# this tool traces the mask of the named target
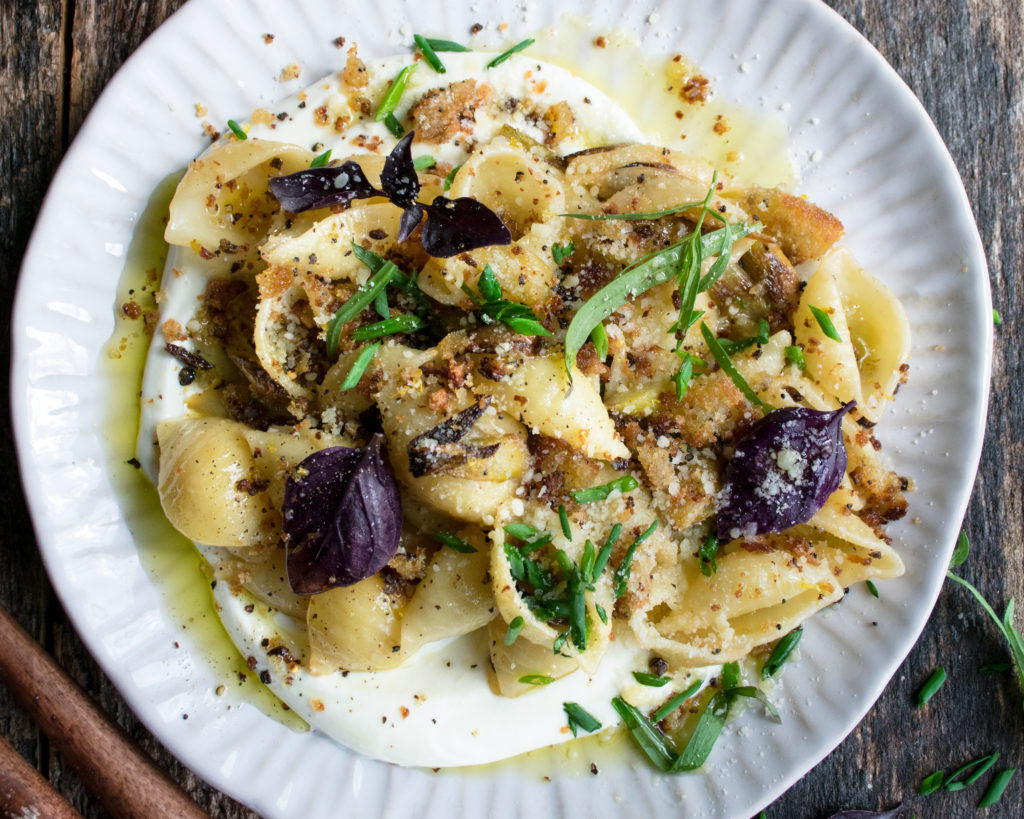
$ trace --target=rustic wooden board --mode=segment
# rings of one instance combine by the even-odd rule
[[[963,177],[988,255],[994,300],[1005,321],[997,332],[989,431],[967,525],[976,553],[960,573],[975,582],[998,608],[1012,595],[1024,600],[1024,407],[1013,387],[1024,379],[1021,311],[1016,309],[1024,282],[1024,220],[1021,200],[1024,148],[1024,4],[1016,0],[826,0],[876,46],[920,98],[935,121]],[[917,785],[926,774],[999,750],[1001,767],[1024,767],[1024,719],[1019,688],[1011,675],[983,676],[977,670],[983,663],[1007,661],[1005,645],[964,590],[947,586],[920,641],[866,719],[838,749],[766,811],[769,817],[825,817],[842,808],[878,809],[904,802],[916,816],[952,817],[972,814],[982,789],[917,797]],[[63,153],[113,72],[183,0],[41,0],[0,4],[0,109],[4,116],[0,164],[0,301],[11,305],[20,260],[46,188]],[[35,545],[17,474],[8,468],[1,485],[0,526],[5,533],[0,551],[0,601],[176,780],[213,816],[246,819],[255,815],[205,784],[178,762],[142,727],[76,637],[48,584]],[[105,814],[6,693],[0,689],[0,731],[87,818]],[[940,695],[924,710],[914,706],[914,693],[937,665],[945,665],[950,678]],[[1024,776],[1021,772],[989,816],[1024,816]],[[0,460],[15,462],[8,407],[4,405]],[[8,346],[10,311],[0,317],[0,340]],[[2,391],[10,386],[4,372]]]

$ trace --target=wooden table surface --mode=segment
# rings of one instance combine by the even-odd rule
[[[1024,604],[1024,406],[1013,385],[1024,383],[1024,314],[1018,307],[1024,278],[1024,221],[1021,192],[1024,160],[1024,5],[1018,0],[826,0],[876,46],[919,97],[935,121],[963,177],[987,254],[994,300],[1005,322],[997,330],[988,435],[966,524],[975,554],[962,570],[999,609],[1013,595]],[[948,583],[921,638],[870,713],[843,744],[766,811],[769,817],[826,817],[843,808],[882,809],[904,802],[917,817],[971,816],[983,788],[919,797],[916,790],[924,775],[999,750],[1001,767],[1024,767],[1024,716],[1021,691],[1012,675],[984,676],[977,671],[982,664],[1008,661],[1006,648],[994,627],[963,589]],[[0,6],[0,134],[0,303],[11,305],[21,258],[47,186],[88,111],[116,68],[183,0],[5,0]],[[0,502],[0,601],[209,814],[234,819],[256,816],[196,777],[146,732],[84,648],[58,603],[40,561],[17,474],[12,465],[4,472]],[[106,814],[0,685],[0,732],[87,818]],[[940,706],[919,711],[914,705],[915,692],[938,664],[950,673]],[[1020,771],[998,805],[984,812],[986,816],[1024,817],[1024,771]],[[5,404],[0,461],[15,463],[8,410]],[[3,311],[2,344],[9,344],[9,309]]]

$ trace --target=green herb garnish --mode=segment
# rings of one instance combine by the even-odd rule
[[[559,243],[554,243],[551,249],[553,259],[556,265],[562,265],[564,261],[574,253],[576,249],[574,243],[571,242],[563,246]]]
[[[786,661],[799,642],[802,637],[802,629],[798,628],[785,635],[776,645],[761,671],[761,678],[766,679],[775,675]]]
[[[717,537],[713,531],[709,531],[698,553],[699,563],[701,572],[705,577],[709,577],[713,574],[717,572],[717,566],[716,559],[719,547],[719,542]]]
[[[670,682],[672,678],[670,677],[650,674],[645,672],[633,671],[632,674],[637,683],[645,686],[654,687],[661,687]]]
[[[414,159],[413,162],[414,168],[419,171],[431,168],[436,165],[436,160],[431,155],[423,155]]]
[[[470,52],[471,49],[463,45],[453,41],[433,38],[423,38],[428,45],[436,52]]]
[[[395,115],[389,112],[385,117],[383,121],[385,126],[396,139],[400,139],[404,134],[405,130]]]
[[[648,538],[657,528],[659,521],[655,519],[641,535],[636,538],[628,548],[621,563],[616,569],[613,576],[614,583],[613,588],[614,599],[620,599],[626,592],[633,558],[638,545]]]
[[[817,322],[819,326],[828,338],[841,343],[843,340],[839,334],[827,312],[822,309],[812,305],[808,305],[810,310]]]
[[[721,673],[721,682],[720,687],[723,689],[732,689],[739,685],[740,675],[739,663],[735,661],[723,665]]]
[[[1024,688],[1024,636],[1013,626],[1014,612],[1014,599],[1010,598],[1001,620],[977,588],[967,581],[947,570],[947,577],[969,590],[983,608],[996,623],[1009,645],[1011,655],[1016,665],[1020,684]],[[965,532],[961,532],[950,566],[953,567],[961,565],[966,559],[969,551],[969,543]]]
[[[440,542],[454,551],[463,554],[476,553],[479,551],[466,541],[452,534],[442,531],[434,534],[433,537]]]
[[[993,322],[995,326],[1001,326],[1003,322],[999,313],[997,309],[993,309]]]
[[[549,533],[540,531],[529,525],[524,523],[515,522],[503,526],[503,530],[508,534],[524,542],[525,545],[519,549],[520,553],[525,555],[540,548],[550,542],[552,537]]]
[[[567,540],[571,540],[572,536],[572,531],[566,508],[563,504],[558,507],[558,512],[562,533]]]
[[[338,309],[328,325],[326,332],[326,339],[327,355],[330,360],[336,360],[338,344],[343,326],[357,316],[376,299],[378,293],[382,291],[398,270],[396,266],[390,262],[386,263]]]
[[[988,807],[999,801],[1014,774],[1016,769],[1009,769],[1000,772],[993,780],[982,799],[977,806],[980,808]]]
[[[488,263],[484,269],[478,281],[479,298],[464,284],[462,290],[477,305],[480,318],[485,324],[501,322],[517,333],[528,336],[552,336],[553,334],[544,327],[530,308],[523,304],[503,299],[501,287],[493,270]]]
[[[504,644],[508,646],[512,645],[519,635],[524,625],[524,621],[522,616],[516,616],[509,624],[504,639]]]
[[[578,736],[577,729],[582,729],[588,733],[592,733],[602,727],[602,723],[577,703],[569,702],[562,705],[568,719],[568,725],[572,732],[574,737]]]
[[[970,786],[988,771],[998,760],[1000,755],[996,752],[988,756],[970,762],[958,769],[945,780],[945,788],[950,791],[958,791]],[[960,775],[974,769],[965,779],[959,779]]]
[[[607,359],[609,348],[609,342],[608,337],[603,325],[599,323],[592,331],[590,337],[593,343],[599,360],[603,362]]]
[[[613,527],[609,535],[595,559],[593,574],[594,580],[601,575],[610,557],[612,551],[622,531],[622,523],[616,523]]]
[[[924,706],[937,692],[946,681],[947,675],[944,668],[939,666],[932,674],[918,693],[917,698],[918,706]]]
[[[649,221],[683,212],[704,206],[707,200],[692,202],[657,211],[645,212],[610,213],[593,214],[579,213],[563,213],[559,216],[590,221]]]
[[[865,581],[865,585],[870,594],[876,598],[879,598],[879,592],[876,586],[872,580]]]
[[[603,485],[580,490],[573,490],[570,494],[573,500],[579,504],[605,500],[616,490],[624,494],[633,490],[639,485],[637,481],[632,475],[626,475]]]
[[[436,73],[446,73],[446,68],[435,52],[435,50],[429,40],[415,33],[413,37],[416,44],[419,48],[425,60]]]
[[[1012,663],[999,663],[995,664],[989,664],[982,666],[979,670],[981,674],[992,675],[1002,673],[1012,670],[1014,666]]]
[[[701,322],[701,333],[710,351],[722,370],[727,373],[735,385],[753,404],[761,409],[764,414],[771,412],[774,407],[761,399],[746,381],[726,354],[706,323]]]
[[[790,345],[785,348],[784,353],[786,359],[797,366],[800,370],[804,370],[806,367],[806,362],[804,357],[803,350],[799,345]]]
[[[770,325],[764,318],[758,320],[758,331],[756,335],[739,341],[733,341],[726,339],[719,339],[719,341],[725,351],[730,357],[739,352],[753,345],[755,342],[761,345],[767,344],[770,339]]]
[[[309,168],[317,168],[326,167],[330,161],[332,153],[332,149],[329,149],[316,157],[310,162]]]
[[[398,333],[412,333],[426,326],[426,322],[418,316],[411,314],[404,314],[386,319],[382,321],[361,327],[354,331],[351,336],[355,340],[367,340]]]
[[[518,680],[519,683],[539,686],[542,685],[547,685],[554,682],[554,678],[550,676],[538,674],[531,674],[522,676]]]
[[[926,777],[920,784],[918,791],[919,795],[927,795],[940,789],[944,782],[944,771],[938,770]]]
[[[490,69],[499,65],[508,59],[513,55],[524,50],[536,41],[532,38],[521,41],[518,43],[488,62],[486,68]]]
[[[447,192],[451,187],[458,172],[461,169],[462,163],[453,167],[449,173],[446,176],[443,183],[443,190]]]
[[[340,390],[345,391],[356,386],[375,355],[382,343],[376,342],[363,348],[360,352],[341,385]]]
[[[649,759],[659,770],[667,772],[671,769],[678,756],[670,741],[661,733],[641,711],[620,697],[614,697],[611,704],[630,731],[633,738]]]
[[[227,122],[228,127],[237,139],[241,140],[245,140],[248,138],[247,134],[237,122],[231,119],[230,118]]]
[[[389,115],[393,115],[406,88],[410,76],[417,66],[414,62],[400,71],[385,94],[374,116],[374,121],[379,122],[385,121]]]
[[[685,689],[672,697],[668,700],[652,714],[652,721],[656,723],[664,719],[686,701],[693,697],[700,689],[703,685],[703,681],[697,680],[692,683]]]

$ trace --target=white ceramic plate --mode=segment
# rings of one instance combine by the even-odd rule
[[[773,727],[749,710],[728,728],[705,773],[665,778],[629,754],[605,763],[597,777],[553,766],[547,782],[534,765],[515,763],[466,774],[402,769],[359,757],[315,733],[295,733],[252,706],[213,694],[225,674],[182,624],[163,591],[175,578],[156,582],[145,569],[124,517],[136,514],[115,493],[107,465],[101,349],[112,331],[115,288],[137,220],[157,183],[204,148],[193,106],[203,101],[213,122],[239,118],[297,88],[277,81],[283,65],[298,62],[305,82],[341,66],[345,54],[331,43],[338,34],[357,41],[364,56],[404,51],[414,30],[465,41],[471,23],[485,23],[484,37],[513,42],[556,20],[550,4],[378,0],[303,0],[285,5],[275,0],[193,0],[161,27],[125,65],[99,100],[55,178],[24,262],[14,318],[13,410],[24,484],[48,571],[66,609],[93,654],[148,728],[201,777],[267,816],[539,816],[600,814],[605,817],[699,815],[744,817],[756,813],[836,746],[866,712],[915,641],[937,597],[951,546],[968,500],[982,441],[991,353],[991,305],[984,256],[958,174],[923,108],[877,53],[833,12],[815,0],[723,0],[713,6],[652,0],[563,0],[557,7],[586,16],[599,34],[617,28],[633,31],[654,54],[683,51],[705,69],[720,95],[780,114],[787,122],[806,193],[844,220],[848,244],[863,264],[887,282],[907,307],[915,334],[911,379],[885,422],[883,438],[896,468],[917,481],[910,515],[890,530],[908,567],[906,577],[885,584],[880,601],[855,588],[840,607],[811,622],[798,662],[786,668],[785,684],[773,693],[785,722]]]

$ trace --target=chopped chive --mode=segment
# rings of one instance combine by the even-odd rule
[[[671,681],[671,677],[656,675],[644,672],[634,671],[632,674],[637,683],[645,686],[654,687],[659,687],[663,686]]]
[[[826,311],[813,305],[809,305],[809,309],[815,318],[819,326],[828,338],[841,343],[843,340],[836,329],[830,317]]]
[[[577,703],[569,702],[563,704],[563,708],[567,716],[569,728],[571,729],[574,737],[578,735],[576,730],[581,729],[588,733],[592,733],[602,727],[602,723]]]
[[[396,139],[400,139],[404,135],[405,130],[393,113],[388,113],[383,120],[385,126]]]
[[[981,674],[992,675],[1002,673],[1004,673],[1013,669],[1013,663],[999,663],[997,664],[988,664],[983,666],[979,669]]]
[[[1000,772],[993,780],[982,799],[977,806],[980,808],[988,807],[999,801],[1014,774],[1016,769],[1009,769]]]
[[[918,706],[924,706],[938,691],[947,679],[947,675],[943,667],[939,666],[932,674],[918,693],[917,698]]]
[[[424,58],[434,71],[441,74],[446,73],[446,69],[443,63],[437,56],[433,47],[428,39],[418,34],[414,34],[414,41],[419,48]]]
[[[410,76],[416,67],[416,62],[403,68],[398,74],[385,94],[374,116],[374,121],[382,122],[396,110],[407,85]]]
[[[785,635],[776,645],[761,671],[761,678],[766,679],[775,675],[786,661],[801,639],[803,632],[799,627]]]
[[[565,538],[571,540],[572,536],[572,531],[566,508],[564,504],[559,506],[558,511],[559,518],[562,532]]]
[[[376,299],[378,293],[383,290],[398,270],[396,266],[390,262],[386,263],[339,308],[329,323],[326,332],[326,343],[328,359],[333,360],[337,359],[337,349],[343,325],[354,318]]]
[[[641,711],[619,696],[612,699],[612,705],[630,731],[632,738],[652,763],[659,769],[667,772],[672,768],[678,756],[670,741],[662,734]]]
[[[656,211],[632,213],[607,213],[597,214],[575,213],[563,213],[559,216],[589,221],[648,221],[683,212],[702,206],[705,202],[703,201],[691,202],[665,209]]]
[[[740,674],[739,663],[735,661],[723,665],[721,673],[721,683],[720,687],[724,690],[735,688],[739,684],[740,678]]]
[[[599,604],[595,604],[595,608],[597,613],[603,624],[607,625],[608,621],[608,616],[606,611],[603,606]]]
[[[692,683],[685,689],[672,697],[668,700],[652,714],[652,721],[656,723],[664,719],[686,701],[691,698],[699,691],[703,684],[701,680],[697,680]]]
[[[508,534],[524,542],[526,545],[520,548],[520,553],[526,555],[540,548],[550,542],[552,537],[549,533],[540,531],[527,524],[517,522],[504,525],[503,530]]]
[[[413,161],[413,165],[416,170],[424,170],[436,166],[436,160],[431,155],[422,155],[424,156],[416,157]]]
[[[345,378],[340,387],[340,391],[345,391],[356,386],[381,345],[381,342],[376,342],[362,349]]]
[[[558,242],[553,245],[551,250],[553,259],[557,265],[560,265],[575,252],[576,248],[574,243],[570,242],[564,246]]]
[[[876,598],[879,598],[879,592],[875,584],[870,580],[866,580],[865,584],[870,594]]]
[[[719,547],[719,542],[713,530],[709,531],[698,553],[700,570],[705,577],[709,577],[713,574],[717,572],[717,564],[716,559]]]
[[[798,345],[790,345],[785,348],[784,353],[786,359],[797,366],[800,370],[804,370],[807,367],[802,348]]]
[[[319,168],[327,166],[330,161],[332,153],[332,149],[329,149],[316,157],[310,162],[309,168]]]
[[[450,40],[431,38],[423,38],[428,45],[436,52],[470,52],[471,49],[459,43]]]
[[[382,288],[377,294],[374,301],[374,308],[382,319],[387,319],[391,317],[389,303],[388,305],[387,290]]]
[[[774,410],[773,406],[761,400],[739,372],[726,354],[706,323],[701,322],[701,331],[705,341],[713,356],[723,371],[727,373],[735,385],[751,402],[757,406],[766,414]]]
[[[557,636],[553,642],[553,654],[562,654],[562,650],[569,637],[568,631]],[[569,656],[564,654],[561,656]]]
[[[609,348],[609,343],[607,334],[603,325],[599,323],[593,329],[590,337],[594,345],[597,356],[602,363],[607,359]]]
[[[671,767],[671,771],[694,770],[700,767],[706,761],[723,729],[733,698],[724,692],[720,691],[714,695],[702,711],[695,728],[688,742]]]
[[[945,788],[950,791],[958,791],[970,786],[979,779],[998,761],[1000,754],[996,752],[988,756],[977,759],[964,765],[948,777],[945,782]],[[960,775],[974,769],[966,778],[959,780]]]
[[[522,616],[516,616],[509,624],[504,639],[504,644],[508,646],[512,645],[519,635],[523,627],[524,623]]]
[[[999,326],[1003,323],[1000,315],[997,309],[993,309],[993,319],[994,325]]]
[[[926,777],[921,783],[918,789],[919,795],[927,795],[940,789],[944,783],[944,771],[938,770]]]
[[[621,598],[626,592],[630,575],[632,561],[637,547],[655,531],[659,523],[656,519],[628,548],[621,563],[614,573],[613,595],[615,599]]]
[[[351,337],[355,340],[367,340],[398,333],[411,333],[424,327],[427,323],[418,316],[411,314],[402,314],[368,325],[359,328],[352,333]]]
[[[486,68],[490,69],[499,65],[508,59],[513,55],[524,50],[536,41],[532,38],[521,41],[518,43],[488,62]]]
[[[581,504],[608,499],[607,498],[616,490],[623,494],[634,490],[638,485],[637,480],[631,475],[626,475],[603,485],[580,490],[573,490],[570,494],[574,501]]]
[[[970,545],[968,537],[965,531],[961,530],[957,540],[955,548],[949,564],[950,568],[954,568],[963,564],[966,560],[969,554]]]
[[[227,122],[228,127],[237,139],[241,140],[245,140],[248,138],[247,134],[237,122],[231,119],[230,118]]]
[[[452,534],[443,531],[434,533],[433,537],[452,550],[462,554],[477,553],[478,550],[466,541]]]
[[[595,579],[601,575],[609,559],[614,546],[620,535],[622,528],[622,523],[616,523],[613,527],[606,541],[597,555],[594,566],[593,575]]]
[[[554,678],[548,675],[534,674],[529,674],[519,678],[518,682],[531,685],[547,685],[554,682]]]
[[[443,186],[444,191],[448,191],[453,183],[457,173],[462,168],[462,164],[454,166],[444,179]]]

